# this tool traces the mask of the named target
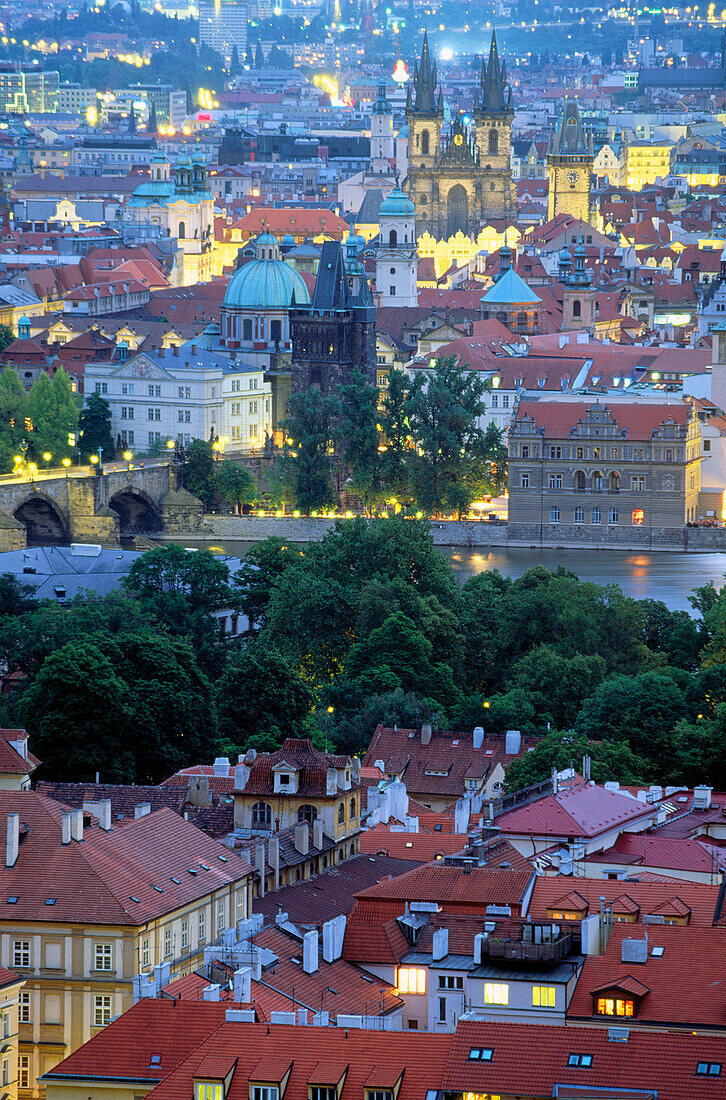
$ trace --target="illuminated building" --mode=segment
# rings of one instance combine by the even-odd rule
[[[558,214],[565,213],[585,222],[590,220],[590,191],[594,154],[592,136],[586,136],[577,104],[574,100],[568,100],[556,131],[551,140],[547,155],[549,186],[548,220],[555,218]]]
[[[236,46],[240,59],[247,50],[248,6],[244,0],[199,0],[199,33],[200,43],[209,47],[222,55],[227,62],[231,61],[232,52]]]
[[[17,71],[13,72],[0,72],[0,113],[26,114],[31,113],[56,113],[58,109],[59,87],[59,73],[55,71]]]

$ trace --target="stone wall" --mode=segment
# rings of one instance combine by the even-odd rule
[[[334,525],[335,520],[317,517],[284,518],[224,515],[207,515],[205,521],[217,538],[254,542],[263,540],[268,537],[281,537],[292,543],[304,543],[321,539]],[[431,527],[434,543],[438,545],[470,547],[479,546],[507,546],[507,528],[505,523],[491,523],[479,521],[441,522],[431,521]]]

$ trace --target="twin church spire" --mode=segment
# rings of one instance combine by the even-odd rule
[[[507,84],[506,61],[499,61],[495,31],[493,31],[488,61],[482,57],[480,78],[474,89],[474,108],[482,112],[504,112],[513,110],[512,89]],[[427,33],[425,31],[420,62],[415,64],[413,80],[408,89],[407,110],[423,115],[443,114],[443,95],[438,83],[436,62],[431,60]]]

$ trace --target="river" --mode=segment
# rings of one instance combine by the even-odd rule
[[[484,571],[495,569],[515,579],[535,565],[542,565],[551,571],[562,565],[582,579],[602,584],[617,583],[625,594],[637,599],[650,598],[662,601],[671,609],[691,610],[688,599],[693,589],[712,580],[720,589],[726,573],[726,553],[692,553],[597,550],[539,550],[524,548],[499,548],[471,550],[454,547],[440,547],[463,583],[468,577]],[[243,557],[254,543],[228,539],[210,540],[206,544],[231,555]],[[175,541],[187,546],[202,545],[197,540],[181,537],[162,541]]]

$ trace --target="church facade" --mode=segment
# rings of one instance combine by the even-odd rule
[[[409,86],[406,113],[408,132],[408,173],[404,190],[415,204],[418,233],[430,233],[436,240],[447,239],[459,232],[476,237],[483,224],[516,218],[516,187],[513,181],[510,160],[511,131],[514,114],[511,86],[507,84],[506,63],[499,61],[496,40],[493,34],[488,61],[482,60],[481,73],[474,90],[473,129],[465,125],[460,114],[455,115],[449,132],[444,132],[444,110],[443,93],[438,83],[436,64],[431,61],[428,40],[425,33],[420,61],[415,67],[414,78]]]

